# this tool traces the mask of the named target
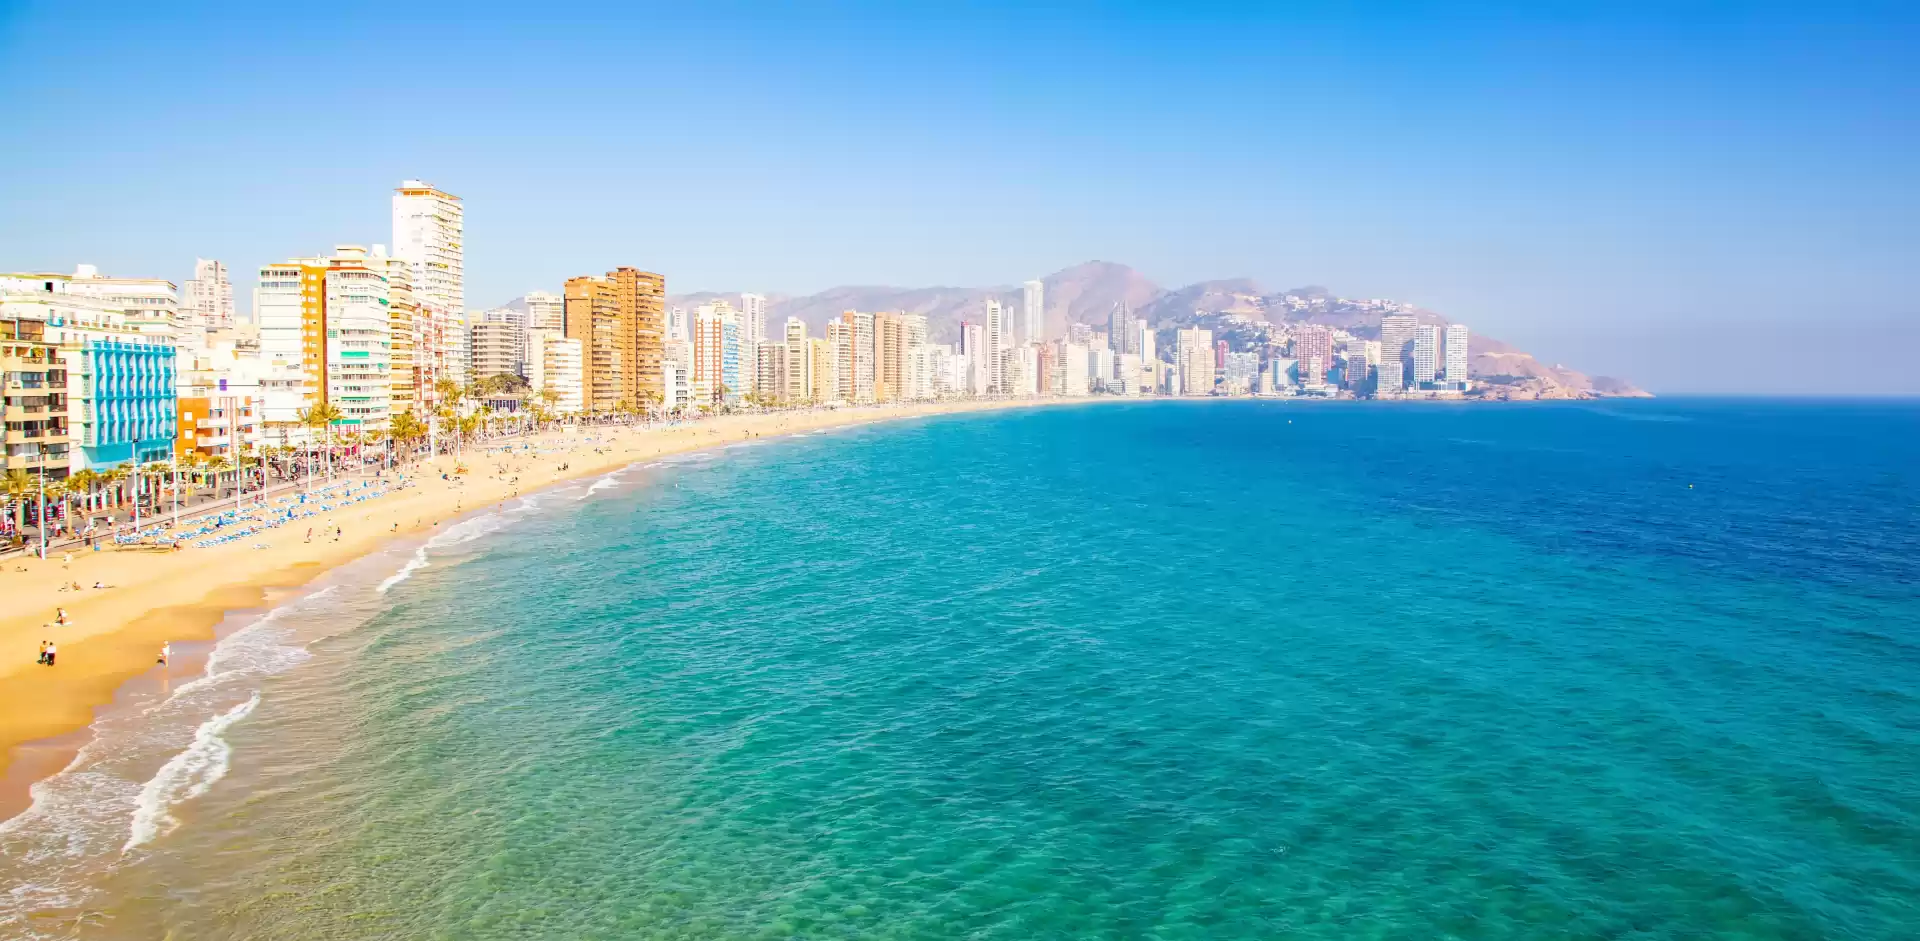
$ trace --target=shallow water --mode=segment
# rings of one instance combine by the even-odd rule
[[[1912,405],[1666,401],[1510,408],[1158,403],[986,414],[865,427],[627,471],[458,524],[422,550],[399,547],[222,643],[211,681],[102,736],[128,757],[84,759],[0,835],[0,875],[23,886],[0,911],[7,932],[85,938],[1083,938],[1910,938],[1920,914],[1920,546],[1914,473],[1920,414]]]

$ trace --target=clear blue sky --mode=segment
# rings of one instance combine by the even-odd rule
[[[0,93],[10,105],[8,146],[0,150],[0,270],[65,269],[86,261],[115,273],[187,278],[196,254],[228,260],[244,307],[258,264],[343,243],[388,241],[390,189],[402,178],[423,177],[467,199],[469,305],[479,307],[624,263],[664,271],[674,292],[707,289],[802,294],[841,283],[1003,285],[1093,258],[1129,263],[1165,286],[1248,275],[1273,288],[1321,282],[1340,294],[1408,299],[1578,369],[1627,376],[1661,392],[1920,392],[1920,3],[1086,4],[1017,5],[424,3],[288,5],[0,1]]]

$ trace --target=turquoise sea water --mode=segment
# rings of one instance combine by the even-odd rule
[[[1905,403],[1660,402],[1520,407],[1151,403],[1034,410],[870,426],[701,455],[550,493],[442,535],[393,581],[412,548],[378,558],[228,641],[216,673],[235,678],[163,747],[126,760],[131,791],[71,780],[47,793],[120,802],[94,833],[25,818],[0,840],[0,872],[21,882],[9,923],[59,937],[240,939],[815,938],[1255,938],[1896,939],[1920,936],[1920,411]],[[94,856],[79,887],[23,875],[58,868],[61,852]]]

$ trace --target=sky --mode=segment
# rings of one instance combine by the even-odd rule
[[[479,308],[625,264],[665,273],[669,289],[804,294],[841,284],[1009,285],[1091,259],[1127,263],[1166,288],[1208,279],[1250,276],[1272,290],[1317,283],[1341,295],[1409,300],[1553,361],[1671,393],[1920,395],[1920,4],[1912,3],[1035,3],[411,3],[292,8],[239,4],[0,0],[0,85],[12,131],[0,153],[0,270],[68,270],[83,262],[115,275],[189,278],[195,256],[227,261],[244,309],[261,264],[347,245],[390,242],[390,192],[404,178],[426,179],[466,201],[468,306]]]

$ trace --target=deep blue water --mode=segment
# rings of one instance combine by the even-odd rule
[[[862,427],[627,472],[613,490],[551,494],[497,533],[451,548],[390,592],[330,616],[353,623],[311,644],[312,661],[266,680],[258,707],[226,730],[233,768],[107,884],[114,901],[100,934],[210,938],[1253,938],[1896,939],[1920,937],[1920,409],[1913,403],[1650,402],[1520,407],[1158,402],[1033,410]]]

